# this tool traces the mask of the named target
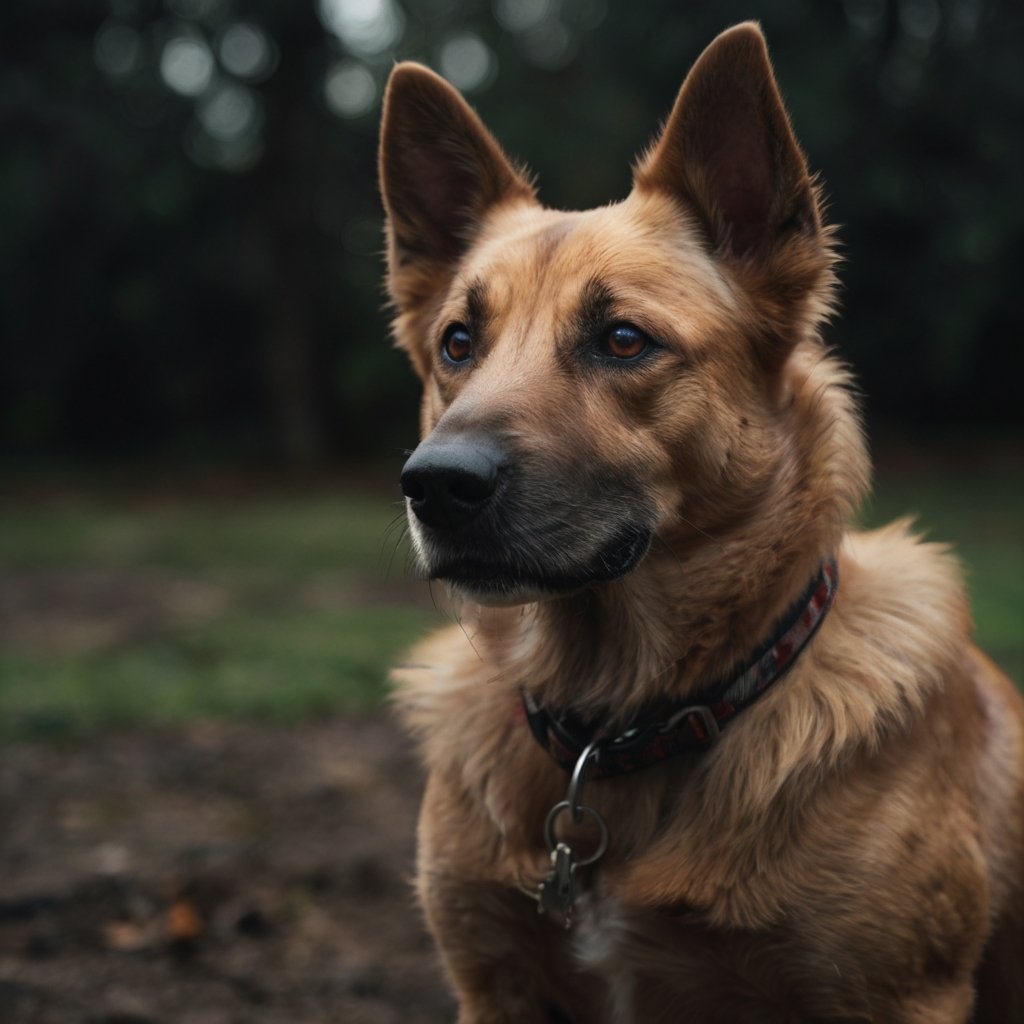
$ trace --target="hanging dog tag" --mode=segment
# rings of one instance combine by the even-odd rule
[[[574,854],[569,846],[563,842],[558,842],[551,852],[551,870],[546,878],[540,884],[538,892],[538,909],[540,913],[548,913],[562,918],[566,929],[571,928],[571,919],[575,897],[574,873],[576,866]]]

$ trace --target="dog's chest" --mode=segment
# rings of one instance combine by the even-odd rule
[[[631,910],[613,901],[600,901],[591,896],[580,900],[579,914],[571,938],[574,956],[579,966],[603,981],[607,994],[601,1024],[664,1024],[676,1021],[682,1006],[707,1021],[746,1020],[732,1004],[739,966],[726,950],[719,950],[720,961],[702,947],[703,929],[683,926],[656,912]]]
[[[581,967],[604,979],[608,986],[607,1020],[631,1024],[634,1020],[635,970],[627,955],[628,916],[614,900],[601,900],[592,894],[587,894],[580,901],[578,916],[571,938],[574,956]]]
[[[841,978],[821,980],[822,967],[799,939],[772,927],[761,932],[710,927],[703,915],[692,910],[662,910],[633,908],[591,892],[582,896],[568,937],[577,967],[601,980],[608,995],[600,1024],[668,1024],[679,1019],[680,1008],[710,1024],[743,1020],[757,1024],[805,1018],[799,1015],[806,997],[803,964],[817,979],[818,1007],[852,1004],[849,994],[841,995]]]

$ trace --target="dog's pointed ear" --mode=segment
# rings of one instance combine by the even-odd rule
[[[816,235],[821,227],[815,192],[805,160],[792,131],[770,63],[764,37],[756,23],[746,22],[721,33],[705,50],[687,75],[662,135],[637,167],[633,180],[638,190],[656,189],[678,197],[697,214],[715,252],[736,262],[763,259],[780,237],[795,232]]]
[[[449,274],[471,242],[483,216],[497,204],[514,199],[533,199],[534,188],[515,170],[495,140],[460,94],[442,78],[419,63],[403,62],[392,70],[385,95],[379,155],[380,183],[386,215],[391,292],[400,308],[410,308],[427,297],[438,274]]]

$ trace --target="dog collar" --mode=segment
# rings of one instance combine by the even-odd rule
[[[523,706],[533,736],[564,770],[573,770],[586,749],[593,744],[590,771],[602,778],[638,770],[686,751],[710,746],[728,722],[763,695],[790,667],[815,634],[832,605],[838,586],[838,567],[834,556],[826,559],[804,593],[780,619],[769,638],[736,673],[676,704],[660,704],[640,711],[632,727],[616,735],[602,735],[600,722],[588,721],[571,711],[552,711],[538,704],[524,689],[522,693]]]

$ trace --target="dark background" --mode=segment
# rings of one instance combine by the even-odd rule
[[[1000,439],[1019,429],[1022,332],[1020,281],[1024,243],[1024,79],[1022,5],[1008,0],[864,0],[683,5],[676,0],[494,0],[3,0],[0,28],[0,442],[13,465],[108,459],[314,466],[394,454],[414,441],[416,385],[404,359],[389,347],[381,286],[381,216],[374,178],[381,87],[394,59],[423,59],[461,84],[508,151],[538,172],[542,199],[554,206],[588,206],[619,198],[629,189],[629,165],[665,116],[690,62],[720,29],[749,16],[761,19],[800,141],[823,180],[844,246],[842,311],[828,338],[854,365],[864,388],[872,431],[944,440]]]

